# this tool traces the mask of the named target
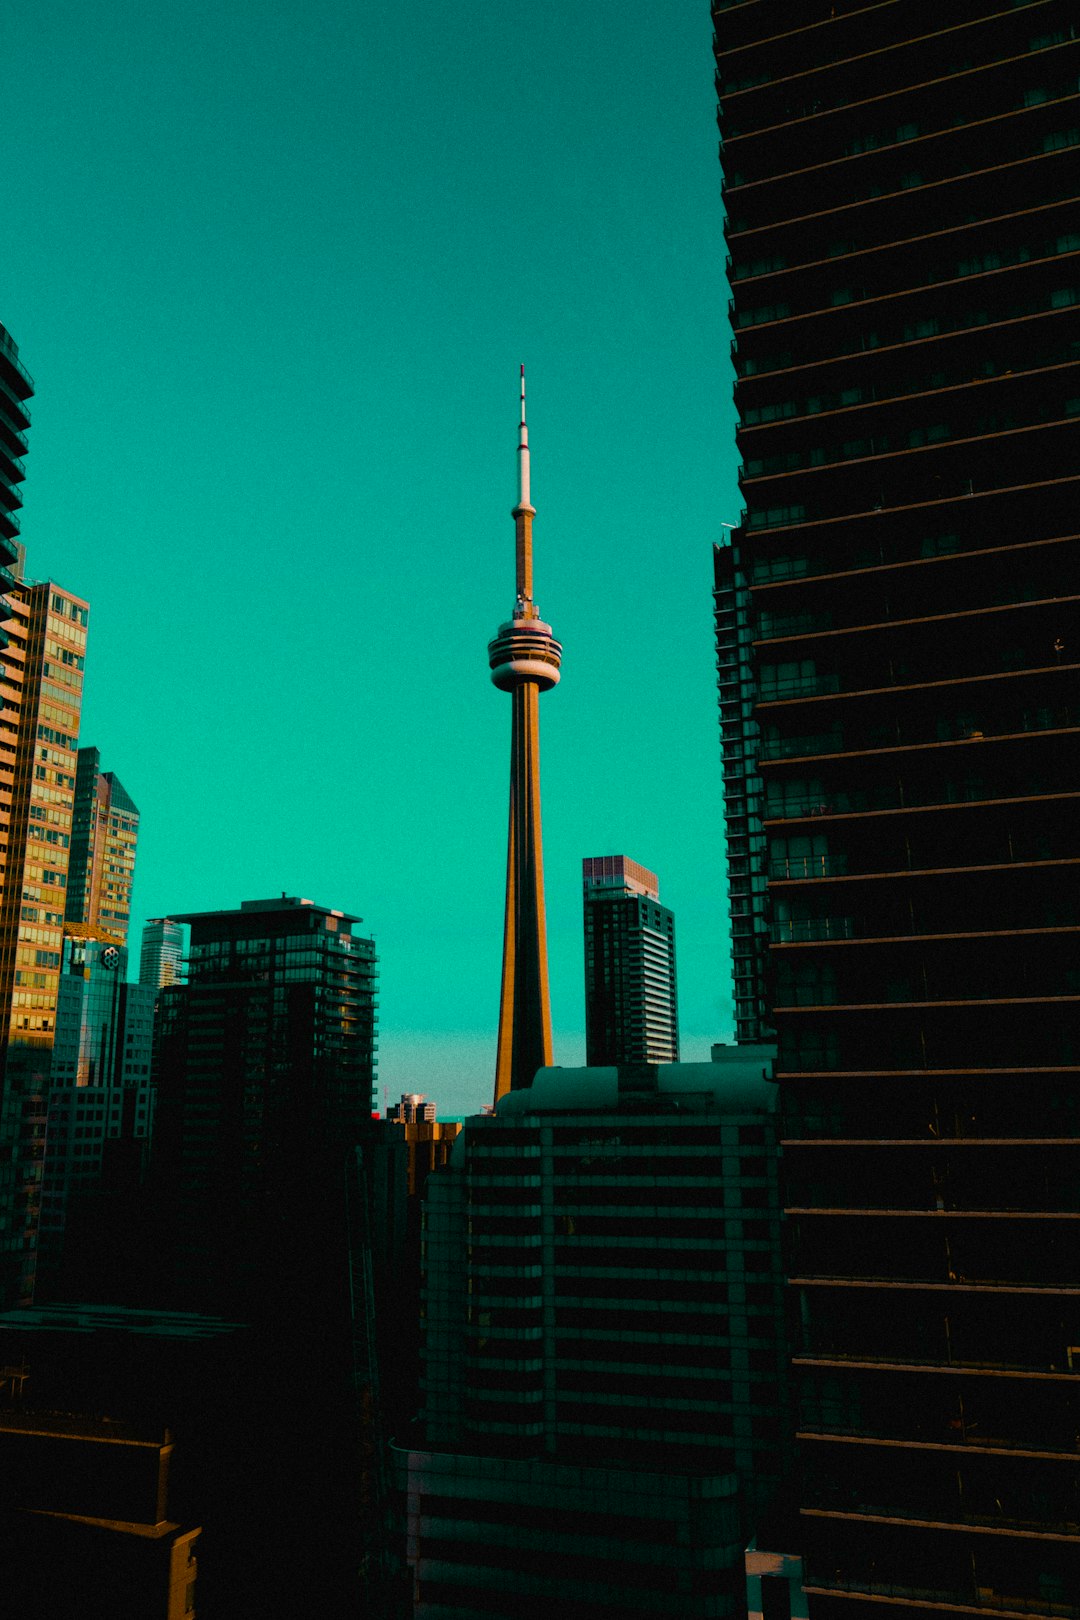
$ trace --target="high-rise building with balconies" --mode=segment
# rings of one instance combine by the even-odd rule
[[[26,1299],[31,1291],[46,1125],[47,1092],[60,977],[88,611],[87,603],[50,581],[34,582],[23,577],[18,514],[28,419],[26,404],[34,388],[8,333],[0,327],[0,687],[0,1054],[0,1303]]]
[[[167,1225],[167,1302],[193,1309],[216,1308],[234,1312],[261,1310],[285,1277],[314,1276],[319,1213],[341,1193],[347,1151],[370,1132],[374,1088],[377,962],[373,940],[353,931],[361,919],[292,896],[242,903],[239,909],[175,916],[191,928],[188,980],[160,991],[155,1073],[158,1089],[151,1170],[154,1204]]]
[[[417,1620],[538,1620],[551,1613],[590,1620],[632,1615],[683,1620],[746,1616],[743,1548],[773,1500],[787,1463],[786,1352],[776,1148],[777,1090],[769,1081],[769,1048],[714,1048],[715,1062],[540,1070],[531,1084],[502,1095],[492,1116],[468,1119],[446,1166],[428,1179],[425,1214],[421,1423],[396,1454]]]
[[[1080,542],[1076,521],[1080,416],[1080,25],[1067,0],[969,4],[952,13],[923,0],[788,7],[777,0],[714,1],[744,515],[717,559],[717,620],[740,1037],[779,1037],[791,1285],[802,1335],[795,1359],[801,1391],[802,1514],[813,1620],[870,1620],[887,1613],[1080,1616],[1075,1437],[1080,1424],[1080,1296],[1075,1261],[1080,1175]]]
[[[23,504],[19,485],[26,479],[23,458],[28,448],[26,434],[30,424],[27,402],[34,393],[33,380],[19,359],[18,346],[4,327],[0,324],[0,547],[3,553],[0,562],[5,571],[0,583],[12,584],[14,576],[8,571],[17,560],[20,523],[18,512]]]
[[[660,904],[657,876],[625,855],[585,858],[582,863],[585,952],[586,1055],[589,1066],[677,1062],[679,1057],[674,925],[673,912]]]

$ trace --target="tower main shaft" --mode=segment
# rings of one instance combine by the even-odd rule
[[[504,943],[495,1090],[495,1100],[510,1090],[529,1086],[538,1068],[551,1064],[552,1055],[541,834],[538,697],[560,679],[561,647],[542,620],[532,596],[532,520],[535,513],[530,501],[528,436],[525,421],[524,370],[522,366],[518,462],[518,500],[514,509],[517,595],[512,619],[501,625],[488,650],[493,684],[512,694],[510,798]]]

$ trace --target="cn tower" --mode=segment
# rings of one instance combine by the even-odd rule
[[[533,597],[532,522],[536,512],[530,501],[530,465],[525,409],[524,365],[521,369],[521,412],[517,453],[518,499],[513,511],[516,543],[516,599],[511,620],[502,624],[488,648],[492,682],[513,697],[506,905],[495,1092],[495,1102],[509,1090],[530,1086],[537,1069],[551,1064],[552,1054],[541,836],[538,698],[560,680],[561,646],[541,617]]]

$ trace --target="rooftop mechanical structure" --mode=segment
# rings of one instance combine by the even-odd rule
[[[519,499],[513,509],[516,543],[516,600],[511,619],[501,625],[488,648],[492,682],[513,697],[506,905],[495,1092],[495,1101],[509,1090],[530,1086],[537,1069],[551,1065],[552,1053],[541,835],[538,698],[560,680],[561,647],[533,600],[532,521],[536,513],[530,499],[530,462],[525,410],[524,365],[521,369],[521,413],[517,454]]]

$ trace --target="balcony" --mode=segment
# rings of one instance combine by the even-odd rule
[[[1038,1449],[1015,1442],[1006,1437],[981,1434],[953,1442],[943,1442],[868,1433],[862,1428],[855,1430],[817,1423],[797,1428],[795,1439],[801,1443],[831,1445],[843,1445],[949,1454],[960,1457],[983,1456],[1019,1457],[1042,1461],[1066,1461],[1075,1466],[1078,1458],[1078,1447],[1074,1444],[1065,1449],[1052,1450]]]
[[[937,1281],[890,1277],[857,1277],[808,1274],[786,1278],[790,1287],[814,1287],[911,1292],[966,1293],[989,1295],[1044,1296],[1080,1298],[1080,1286],[1064,1284],[1040,1285],[985,1279],[974,1281],[959,1278]],[[1071,1373],[1056,1376],[1074,1378],[1079,1374]],[[1046,1374],[1028,1376],[1055,1376]]]
[[[858,1597],[889,1604],[901,1603],[906,1608],[912,1604],[950,1614],[969,1614],[983,1617],[987,1620],[1034,1620],[1079,1620],[1080,1604],[1001,1596],[984,1587],[971,1590],[969,1602],[957,1601],[955,1591],[839,1578],[831,1584],[820,1584],[815,1577],[804,1581],[803,1591],[808,1595],[823,1597]]]
[[[1028,1363],[1011,1362],[1006,1360],[977,1360],[955,1357],[951,1360],[931,1361],[924,1356],[918,1359],[890,1353],[888,1357],[875,1357],[824,1350],[799,1353],[792,1356],[792,1365],[798,1367],[846,1370],[875,1373],[926,1374],[932,1377],[949,1376],[998,1378],[1016,1380],[1077,1384],[1077,1373],[1053,1368],[1037,1368]]]
[[[1046,1541],[1080,1542],[1080,1521],[1061,1520],[1048,1527],[1039,1520],[1020,1521],[973,1513],[959,1518],[945,1516],[946,1509],[942,1508],[940,1517],[926,1517],[914,1510],[902,1511],[899,1504],[890,1504],[891,1511],[884,1506],[876,1510],[847,1509],[828,1507],[802,1507],[799,1512],[806,1517],[835,1519],[870,1524],[908,1524],[921,1528],[995,1535],[1013,1538]]]

